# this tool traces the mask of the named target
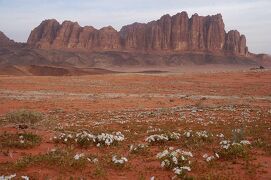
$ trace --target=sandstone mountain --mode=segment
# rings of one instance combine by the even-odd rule
[[[46,49],[55,49],[95,51],[106,51],[145,52],[205,52],[221,54],[244,56],[248,56],[248,49],[246,45],[246,38],[237,31],[233,30],[225,33],[224,23],[221,14],[210,16],[201,16],[194,14],[190,19],[185,11],[172,16],[168,15],[162,16],[159,20],[150,22],[146,24],[140,23],[136,23],[122,27],[122,28],[119,32],[112,27],[111,26],[102,28],[98,30],[90,26],[81,27],[77,22],[65,21],[61,24],[53,19],[44,21],[32,31],[28,39],[27,44],[31,47]]]
[[[4,33],[0,31],[0,47],[8,47],[16,45],[16,43],[12,40],[9,39]]]
[[[255,54],[248,52],[245,36],[234,30],[226,32],[224,28],[224,23],[221,14],[203,17],[196,14],[189,18],[186,12],[182,12],[173,16],[167,15],[162,16],[159,20],[146,23],[135,23],[122,27],[119,32],[110,26],[102,28],[98,30],[91,26],[81,27],[77,22],[65,21],[61,24],[56,20],[53,19],[44,21],[32,31],[28,39],[27,43],[17,43],[11,40],[0,32],[0,75],[26,75],[49,76],[99,74],[119,72],[159,72],[164,71],[177,72],[219,69],[223,70],[230,69],[244,69],[256,68],[260,66],[271,67],[271,57],[264,54]]]

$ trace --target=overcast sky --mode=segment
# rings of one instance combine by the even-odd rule
[[[106,26],[111,25],[118,30],[123,26],[135,22],[146,22],[158,19],[164,14],[174,15],[178,12],[187,11],[190,16],[195,13],[203,15],[222,13],[227,32],[232,29],[238,29],[241,33],[246,35],[248,43],[249,51],[257,53],[271,53],[271,0],[183,0],[0,0],[0,31],[3,31],[7,36],[16,41],[25,42],[27,39],[31,30],[35,27],[39,25],[42,20],[54,18],[61,22],[65,20],[77,21],[81,26],[90,25],[99,28]]]

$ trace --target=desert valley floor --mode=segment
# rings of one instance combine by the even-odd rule
[[[25,178],[36,179],[167,179],[176,178],[193,179],[271,179],[271,70],[255,71],[247,71],[221,72],[171,73],[120,73],[84,76],[63,76],[59,77],[47,76],[0,76],[0,176],[14,176],[19,179]]]

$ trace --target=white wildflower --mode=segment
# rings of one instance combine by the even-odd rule
[[[215,159],[215,157],[214,156],[210,156],[206,158],[206,161],[209,162]]]
[[[191,152],[187,151],[182,151],[182,153],[183,155],[193,157],[193,154]]]
[[[29,180],[29,177],[27,176],[21,176],[21,178],[25,180]]]
[[[177,167],[173,169],[173,172],[178,175],[180,175],[182,173],[182,169]]]
[[[160,159],[164,157],[169,154],[169,151],[168,150],[164,150],[164,151],[157,154],[156,156],[159,160]]]
[[[172,159],[173,163],[177,165],[178,164],[178,160],[177,157],[174,156]]]
[[[96,159],[95,157],[92,161],[93,163],[97,163],[98,161],[97,157]]]
[[[11,179],[16,177],[16,174],[11,174],[13,175],[5,176],[0,176],[0,180],[11,180]]]
[[[82,154],[76,154],[74,157],[75,160],[78,160],[82,157],[84,157],[84,153],[80,153]]]
[[[191,168],[187,166],[182,166],[184,167],[179,167],[184,170],[191,171]]]
[[[128,162],[128,159],[126,157],[122,157],[118,159],[117,156],[114,155],[112,158],[112,162],[115,164],[125,164],[123,163]]]
[[[192,134],[191,136],[192,130],[191,130],[184,132],[184,136],[188,138],[192,136]]]
[[[224,134],[220,133],[220,134],[215,135],[220,138],[224,138]]]
[[[245,145],[250,145],[251,144],[250,141],[246,140],[243,140],[239,143]]]

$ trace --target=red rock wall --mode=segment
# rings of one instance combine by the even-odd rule
[[[221,14],[219,14],[212,16],[200,16],[196,14],[189,18],[187,12],[182,12],[173,16],[167,15],[162,16],[159,20],[150,22],[146,24],[136,23],[125,26],[118,32],[111,26],[103,28],[99,30],[89,26],[81,27],[76,23],[68,21],[64,21],[61,25],[55,20],[45,20],[36,28],[31,33],[27,43],[33,47],[40,48],[67,49],[104,50],[147,51],[191,51],[223,53],[238,55],[245,55],[249,52],[246,46],[246,38],[237,31],[233,31],[225,32],[224,23]]]

